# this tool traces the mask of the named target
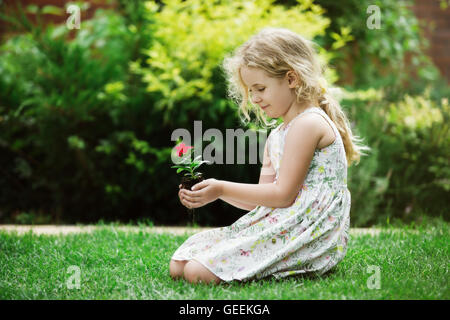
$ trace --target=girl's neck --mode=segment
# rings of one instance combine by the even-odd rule
[[[310,101],[309,101],[299,104],[294,102],[282,118],[283,120],[283,124],[281,128],[282,129],[286,128],[286,127],[295,117],[303,112],[307,109],[317,106],[317,105]]]

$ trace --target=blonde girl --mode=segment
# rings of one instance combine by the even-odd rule
[[[245,117],[244,122],[250,120],[249,113],[254,111],[259,122],[269,127],[275,125],[277,121],[268,122],[266,116],[273,119],[281,118],[283,122],[272,130],[266,141],[263,163],[258,184],[248,184],[212,179],[208,179],[194,186],[192,191],[181,188],[179,195],[181,203],[189,208],[198,208],[218,199],[225,201],[248,212],[232,225],[198,233],[187,239],[173,254],[169,267],[172,278],[184,277],[188,282],[227,282],[235,280],[245,281],[272,276],[278,278],[306,273],[322,275],[338,264],[346,255],[350,217],[351,196],[347,186],[347,167],[354,162],[359,162],[362,151],[370,149],[357,143],[361,141],[353,136],[347,117],[337,101],[330,94],[323,75],[324,67],[320,64],[312,42],[289,30],[278,28],[266,28],[251,38],[226,59],[223,64],[228,80],[229,95],[239,104],[240,115]]]

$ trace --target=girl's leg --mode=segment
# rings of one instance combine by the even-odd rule
[[[183,277],[183,271],[186,264],[190,260],[171,260],[169,266],[170,274],[173,279],[177,279],[178,278]]]
[[[190,260],[184,267],[184,278],[188,281],[192,283],[198,283],[199,281],[210,284],[209,283],[213,282],[218,285],[222,280],[215,275],[209,270],[200,263],[194,260]]]

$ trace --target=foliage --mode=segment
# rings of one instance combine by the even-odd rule
[[[5,178],[0,181],[2,192],[0,203],[6,222],[21,212],[36,209],[47,211],[55,222],[95,221],[100,218],[130,220],[149,215],[156,223],[183,224],[187,218],[176,201],[177,181],[167,165],[171,154],[171,147],[167,145],[167,137],[176,127],[189,127],[194,119],[202,118],[204,127],[233,128],[237,120],[235,106],[227,100],[220,65],[222,57],[260,27],[270,24],[291,27],[311,38],[324,31],[329,21],[321,16],[320,6],[303,5],[287,10],[281,6],[270,6],[271,1],[244,2],[242,7],[228,1],[214,5],[200,1],[169,1],[160,6],[153,2],[120,1],[117,12],[98,10],[92,20],[82,21],[80,30],[70,32],[65,25],[49,26],[34,25],[25,19],[16,23],[24,26],[24,33],[9,38],[1,47],[0,75],[1,163]],[[237,166],[233,173],[224,167],[214,173],[206,167],[204,173],[231,180],[238,176],[247,181],[255,180],[259,169]],[[237,215],[229,214],[220,217],[206,216],[204,223],[231,223]],[[250,11],[257,24],[242,24]],[[215,203],[218,209],[230,211],[230,207],[224,203]]]
[[[390,219],[401,219],[406,222],[421,219],[423,214],[431,216],[446,216],[447,201],[449,192],[450,173],[447,165],[450,154],[448,123],[449,107],[446,98],[438,102],[430,98],[430,87],[424,95],[412,96],[405,94],[404,99],[394,103],[387,102],[384,97],[384,91],[374,91],[364,96],[363,91],[347,94],[342,104],[351,106],[350,112],[355,115],[353,119],[357,125],[356,133],[366,138],[367,143],[372,149],[369,156],[356,167],[349,168],[349,184],[352,196],[352,225],[365,226],[384,222]]]
[[[141,74],[149,92],[157,94],[155,108],[164,112],[165,122],[176,117],[183,123],[188,115],[194,109],[196,118],[218,120],[218,116],[235,108],[225,96],[220,65],[225,55],[247,40],[252,35],[264,27],[269,26],[287,27],[309,38],[324,34],[330,20],[321,15],[324,11],[318,6],[306,1],[289,9],[273,4],[273,0],[241,1],[221,0],[212,5],[206,1],[199,0],[183,1],[166,1],[161,7],[152,1],[146,3],[147,11],[155,13],[155,24],[159,27],[155,30],[152,45],[144,51],[148,56],[146,67],[139,67],[141,60],[131,66],[136,73]],[[330,58],[321,52],[323,60]],[[332,73],[329,78],[336,78]],[[250,20],[253,23],[243,23]]]
[[[396,103],[389,103],[389,109],[382,109],[382,115],[386,120],[386,133],[381,140],[380,148],[384,150],[383,158],[391,160],[389,164],[383,159],[379,159],[380,165],[385,168],[389,166],[393,173],[390,182],[390,187],[384,200],[404,212],[402,217],[407,221],[414,207],[418,207],[430,215],[447,214],[447,200],[450,193],[450,170],[448,164],[450,157],[450,145],[449,122],[450,110],[447,98],[437,102],[429,99],[429,88],[423,96],[413,96],[405,95],[404,99]]]
[[[412,94],[419,94],[423,93],[424,84],[431,83],[439,78],[439,72],[425,52],[429,45],[428,41],[423,35],[423,27],[419,22],[411,9],[413,0],[376,0],[347,0],[338,2],[331,0],[317,0],[316,3],[325,9],[325,14],[331,21],[329,31],[323,40],[325,48],[333,45],[329,42],[334,41],[333,33],[346,28],[351,30],[350,34],[354,39],[338,50],[332,61],[341,76],[341,83],[362,88],[385,88],[385,98],[391,100],[402,99],[402,92],[408,92]],[[368,10],[369,6],[378,6],[380,14],[380,29],[371,29],[367,27],[366,23],[372,13]]]
[[[182,158],[181,161],[177,162],[177,165],[170,167],[173,168],[177,168],[177,173],[180,173],[184,171],[188,171],[183,176],[188,176],[192,178],[196,178],[199,176],[195,172],[196,169],[200,167],[203,163],[207,163],[211,161],[201,161],[202,156],[200,155],[196,157],[191,162],[191,152],[192,146],[187,146],[183,143],[181,143],[176,146],[178,158]],[[187,155],[184,158],[183,155]]]
[[[49,212],[55,222],[61,221],[94,220],[109,214],[113,210],[120,214],[120,206],[127,206],[129,199],[133,202],[133,191],[117,182],[122,181],[133,187],[129,179],[137,179],[144,166],[136,158],[136,153],[144,155],[149,154],[167,160],[167,150],[151,148],[146,141],[139,140],[136,133],[128,130],[143,111],[135,107],[146,104],[144,96],[134,84],[140,80],[128,72],[128,61],[137,58],[135,45],[147,32],[137,36],[124,17],[110,11],[98,10],[94,19],[82,22],[80,30],[73,35],[64,25],[43,27],[38,25],[30,27],[28,32],[10,38],[1,46],[0,75],[0,125],[2,129],[0,140],[2,170],[5,174],[0,183],[3,191],[0,197],[1,206],[5,213],[31,209],[41,209]]]
[[[264,26],[287,27],[321,44],[320,59],[335,66],[326,75],[330,83],[342,83],[345,88],[341,103],[351,122],[354,133],[362,137],[372,149],[370,156],[362,158],[359,166],[349,168],[349,187],[352,194],[352,226],[365,226],[394,219],[414,220],[424,214],[437,215],[445,213],[449,191],[448,100],[450,90],[447,81],[438,78],[436,70],[424,52],[426,45],[419,24],[408,6],[411,2],[346,0],[338,3],[329,0],[305,1],[218,1],[213,3],[202,0],[150,2],[119,0],[115,10],[98,10],[92,20],[81,21],[81,29],[69,31],[64,24],[44,26],[30,22],[22,14],[1,16],[22,32],[3,40],[0,49],[0,221],[27,223],[95,221],[99,219],[129,221],[149,218],[156,224],[185,224],[188,218],[177,199],[179,181],[169,165],[172,149],[168,138],[176,128],[192,129],[194,121],[200,119],[203,128],[216,128],[221,131],[240,126],[236,107],[226,96],[225,83],[220,65],[226,55]],[[204,166],[204,174],[219,179],[256,184],[260,169],[258,165]],[[232,222],[243,213],[219,200],[197,211],[201,225],[224,225]],[[381,29],[369,30],[365,24],[368,4],[378,5],[381,10]],[[38,14],[62,14],[58,8],[33,6],[27,9]],[[194,144],[203,148],[203,139],[194,135]],[[250,124],[250,130],[259,130]]]

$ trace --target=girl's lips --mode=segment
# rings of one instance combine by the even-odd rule
[[[270,106],[271,105],[267,105],[267,106],[262,107],[264,106],[261,107],[263,110]]]

